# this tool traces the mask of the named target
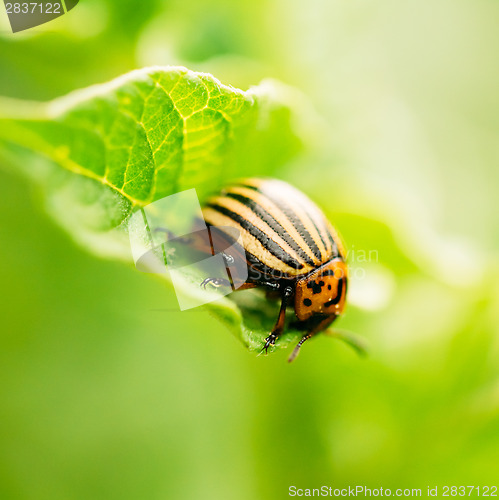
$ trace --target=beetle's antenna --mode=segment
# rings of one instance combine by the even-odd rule
[[[301,347],[304,342],[309,339],[313,336],[313,333],[308,333],[300,340],[292,352],[289,358],[288,357],[288,362],[291,363],[298,355]]]

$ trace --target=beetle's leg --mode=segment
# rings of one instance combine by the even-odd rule
[[[270,345],[274,345],[278,337],[282,332],[284,328],[285,315],[287,304],[287,300],[283,297],[279,313],[278,319],[270,335],[265,339],[265,343],[263,348],[261,352],[265,351],[266,354]]]
[[[213,286],[217,288],[221,286],[231,286],[231,284],[229,280],[222,278],[209,277],[209,278],[204,279],[200,284],[200,286],[206,289],[207,284],[212,284]]]
[[[234,263],[234,258],[230,255],[223,252],[219,253],[222,257],[227,270],[228,271],[230,280],[222,278],[209,277],[202,281],[200,285],[201,286],[206,289],[206,285],[211,284],[216,287],[225,286],[230,286],[234,288],[230,274],[228,270],[228,266]]]
[[[226,266],[227,267],[235,263],[234,258],[229,254],[224,253],[226,252],[221,252],[222,257]]]
[[[260,283],[264,286],[268,287],[273,291],[278,291],[280,290],[280,286],[278,283],[272,282],[268,281],[270,282],[266,282]]]
[[[265,343],[263,347],[261,353],[265,349],[266,354],[270,345],[274,345],[277,339],[284,329],[286,309],[293,294],[293,289],[290,287],[286,287],[282,296],[281,305],[277,321],[272,331],[269,336],[265,339]]]
[[[216,287],[225,286],[232,286],[229,280],[222,278],[210,277],[203,280],[200,284],[205,289],[208,284],[212,284]],[[258,286],[257,284],[253,283],[246,282],[237,287],[234,291],[245,290],[254,288]]]
[[[235,291],[244,290],[255,288],[259,285],[250,282],[246,282],[236,288]]]
[[[232,278],[228,269],[227,269],[230,264],[234,263],[234,259],[231,255],[221,252],[221,255],[223,259],[230,279],[219,278],[211,277],[207,278],[201,282],[200,286],[206,289],[206,285],[211,284],[216,287],[225,286],[230,286],[234,288],[232,281]]]

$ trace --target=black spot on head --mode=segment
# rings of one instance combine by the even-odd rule
[[[313,294],[318,294],[322,292],[322,287],[326,284],[322,280],[317,283],[315,281],[311,281],[307,283],[307,288],[312,289]]]
[[[307,307],[312,305],[312,301],[308,298],[306,298],[303,300],[303,304]]]
[[[328,286],[328,290],[331,290],[332,288],[330,284]]]

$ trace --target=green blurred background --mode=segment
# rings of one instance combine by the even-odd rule
[[[350,247],[354,274],[347,314],[337,324],[368,338],[373,349],[369,358],[361,361],[344,345],[323,336],[307,344],[296,363],[287,365],[285,351],[263,358],[247,352],[217,320],[201,310],[179,313],[173,292],[161,282],[124,265],[92,257],[79,247],[44,213],[42,195],[11,169],[0,170],[0,499],[270,499],[287,497],[290,484],[302,488],[366,485],[372,488],[422,488],[447,485],[488,486],[499,483],[499,226],[498,221],[499,165],[499,3],[494,0],[436,0],[432,2],[383,0],[256,0],[252,2],[185,0],[83,0],[72,12],[42,27],[12,36],[4,10],[0,8],[0,95],[43,101],[146,65],[183,64],[194,70],[209,71],[222,81],[244,89],[272,76],[302,90],[303,105],[316,107],[324,133],[316,139],[318,153],[309,152],[293,160],[278,176],[303,188],[329,214]],[[363,252],[371,252],[370,262],[362,262]]]

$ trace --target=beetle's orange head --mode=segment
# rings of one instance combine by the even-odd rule
[[[341,314],[344,308],[345,303],[348,275],[347,265],[342,258],[336,258],[311,273],[297,283],[295,297],[295,310],[298,320],[302,321],[306,320],[314,315],[337,316]]]

